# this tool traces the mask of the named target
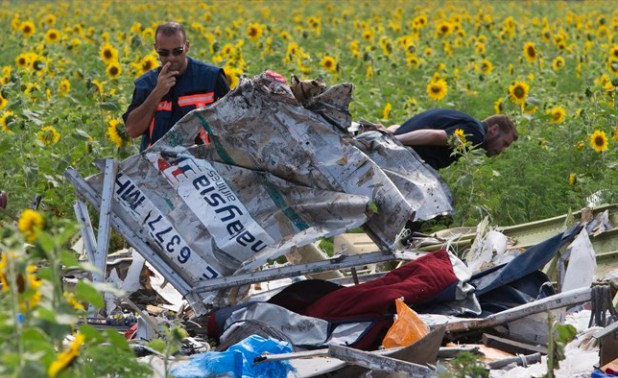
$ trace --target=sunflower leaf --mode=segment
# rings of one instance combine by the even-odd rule
[[[90,303],[96,307],[99,308],[103,307],[104,303],[103,297],[101,295],[92,285],[82,281],[81,281],[76,284],[75,289],[75,296],[78,300]]]
[[[75,131],[74,129],[75,137],[76,135],[79,139],[88,140],[90,139],[90,135],[85,131],[81,129],[76,129]]]
[[[541,101],[535,97],[530,96],[526,98],[526,104],[532,105],[535,106],[539,106],[541,105]]]
[[[117,100],[111,100],[113,101],[109,101],[100,103],[100,105],[101,109],[113,111],[118,111],[120,110],[120,106]]]

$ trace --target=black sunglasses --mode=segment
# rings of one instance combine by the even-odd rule
[[[170,53],[174,56],[178,56],[183,54],[185,52],[185,48],[183,47],[179,47],[169,51],[171,50],[156,50],[157,54],[161,57],[166,57],[170,55]]]

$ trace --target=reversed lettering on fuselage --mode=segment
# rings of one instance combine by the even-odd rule
[[[242,261],[265,248],[273,243],[272,239],[252,217],[247,209],[234,192],[208,161],[200,159],[194,159],[186,155],[169,160],[165,159],[158,153],[145,154],[151,162],[166,178],[187,205],[206,227],[220,249]]]
[[[161,212],[144,194],[132,180],[121,172],[117,175],[114,195],[116,201],[136,218],[139,225],[148,232],[149,236],[171,260],[180,265],[193,277],[199,279],[214,279],[222,274],[192,251],[188,245],[174,228],[170,221]]]

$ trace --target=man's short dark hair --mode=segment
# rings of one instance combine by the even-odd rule
[[[513,136],[513,141],[516,141],[518,138],[518,133],[515,126],[508,116],[501,114],[496,114],[498,115],[493,115],[483,120],[483,123],[488,127],[494,124],[498,124],[501,134],[506,134],[512,132]]]
[[[182,34],[184,40],[186,41],[186,35],[184,26],[182,24],[175,22],[168,22],[157,26],[155,33],[155,39],[158,34],[161,33],[165,36],[168,37],[172,36],[179,32]]]

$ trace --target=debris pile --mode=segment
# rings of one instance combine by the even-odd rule
[[[609,277],[618,277],[606,262],[614,260],[618,249],[616,205],[584,210],[579,222],[572,216],[499,230],[482,221],[472,235],[439,233],[425,236],[416,232],[421,223],[453,212],[451,193],[435,171],[389,135],[374,130],[356,136],[348,131],[352,120],[347,110],[353,88],[349,85],[327,86],[293,79],[291,88],[280,75],[269,72],[242,81],[238,88],[212,106],[190,113],[150,149],[119,163],[101,162],[102,174],[84,179],[70,169],[66,174],[80,198],[101,209],[99,225],[111,225],[133,247],[129,253],[108,255],[83,231],[85,256],[107,273],[101,278],[124,290],[126,296],[108,296],[99,326],[115,327],[135,343],[137,353],[165,371],[170,361],[176,376],[199,376],[204,373],[268,376],[387,376],[395,374],[418,377],[440,376],[450,369],[479,369],[492,376],[537,376],[553,370],[557,376],[589,375],[596,368],[605,375],[616,362],[616,285]],[[325,260],[312,252],[320,239],[335,236],[344,250]],[[159,352],[147,342],[154,339],[183,340],[174,354]],[[193,145],[200,129],[209,133],[211,144]],[[361,228],[364,239],[343,238],[349,230]],[[168,331],[180,323],[188,336]],[[585,362],[572,363],[571,356],[585,357]],[[329,280],[315,273],[336,272]],[[286,255],[297,264],[279,262]],[[582,315],[590,320],[582,327]],[[376,268],[384,262],[390,269]],[[66,277],[68,283],[80,277]]]

